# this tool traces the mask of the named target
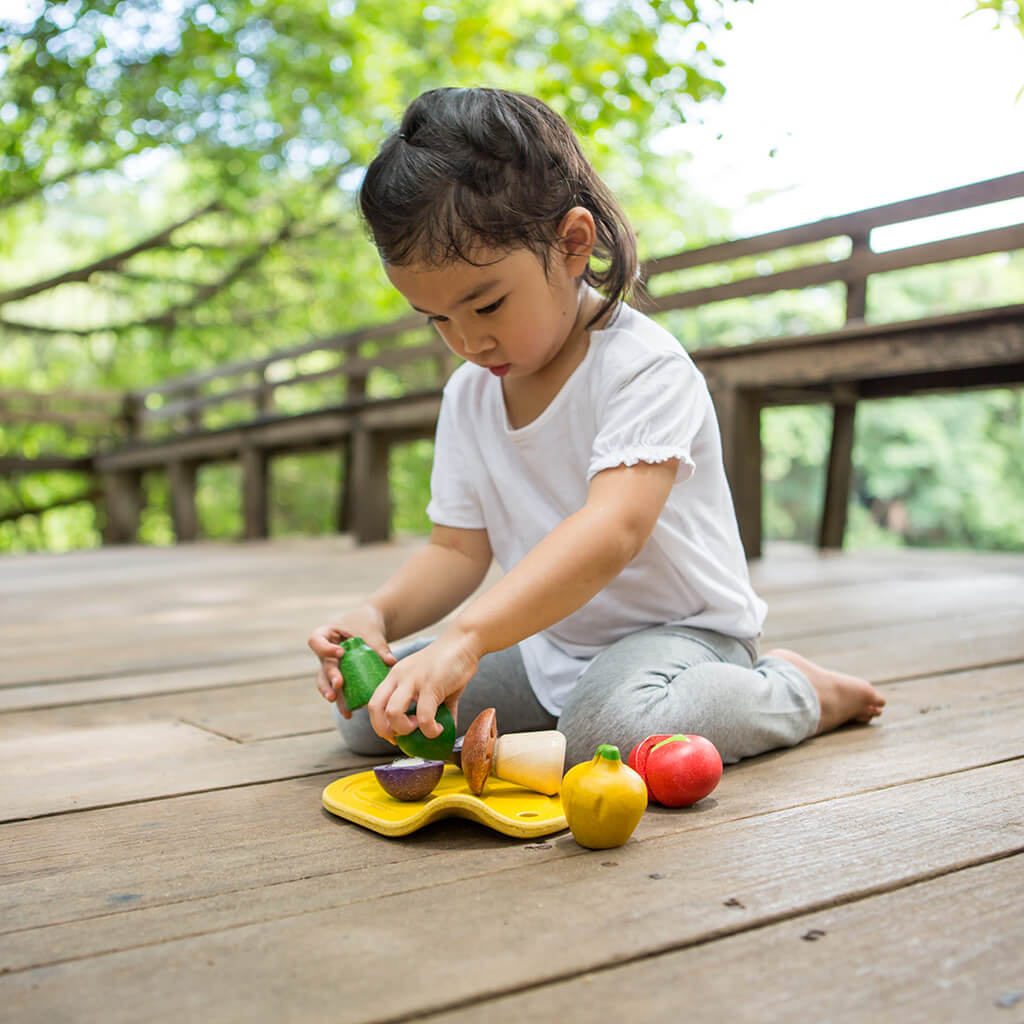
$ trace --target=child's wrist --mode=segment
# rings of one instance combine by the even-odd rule
[[[463,616],[459,616],[445,630],[443,636],[449,642],[478,662],[488,651],[483,635],[469,619]]]
[[[387,641],[388,633],[387,617],[382,609],[370,602],[366,602],[356,610],[354,617],[365,622],[372,628],[378,631],[383,638]]]

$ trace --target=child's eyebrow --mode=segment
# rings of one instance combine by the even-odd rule
[[[500,283],[500,279],[491,279],[480,283],[455,302],[455,306],[461,306],[478,298]],[[410,303],[415,310],[426,315],[432,315],[430,311],[421,308]]]

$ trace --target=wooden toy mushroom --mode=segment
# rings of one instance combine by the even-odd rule
[[[516,733],[498,736],[495,708],[487,708],[474,719],[462,740],[461,753],[461,766],[471,792],[480,796],[489,774],[550,796],[559,792],[563,774],[566,743],[564,734],[556,730]]]
[[[477,795],[482,793],[486,780],[491,771],[495,747],[497,739],[496,712],[493,707],[484,710],[474,719],[466,733],[462,744],[461,759],[462,769],[471,792]]]

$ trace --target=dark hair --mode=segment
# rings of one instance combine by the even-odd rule
[[[637,279],[636,239],[622,209],[584,156],[572,129],[559,115],[534,97],[490,88],[444,88],[423,93],[407,107],[399,131],[387,139],[369,167],[359,193],[363,217],[383,260],[399,266],[417,260],[436,267],[459,259],[474,263],[474,254],[481,246],[501,250],[526,246],[539,257],[547,271],[549,250],[558,242],[556,230],[564,215],[576,205],[588,209],[596,222],[595,256],[608,264],[598,271],[588,264],[583,279],[603,291],[606,299],[591,324],[631,294]]]

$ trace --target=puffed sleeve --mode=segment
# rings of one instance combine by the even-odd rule
[[[442,402],[435,438],[434,454],[430,485],[431,498],[426,511],[429,519],[436,525],[467,529],[481,529],[485,527],[483,513],[473,481],[471,455],[464,449],[472,436],[469,431],[459,431],[455,403],[446,392]]]
[[[696,469],[693,454],[694,440],[708,416],[714,415],[709,393],[703,378],[692,362],[682,353],[651,353],[641,361],[623,370],[611,383],[599,402],[597,429],[587,475],[588,482],[600,471],[622,465],[631,466],[641,462],[658,463],[678,458],[677,484],[689,479]]]

